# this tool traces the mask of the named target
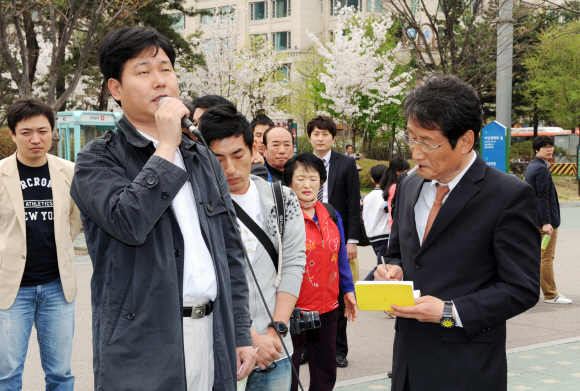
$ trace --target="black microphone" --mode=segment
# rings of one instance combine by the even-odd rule
[[[199,131],[192,122],[187,116],[183,116],[181,120],[181,123],[182,127],[186,129],[197,138],[200,139],[202,138],[201,134]],[[164,97],[159,100],[159,105],[160,107],[162,103],[162,101],[170,97]]]

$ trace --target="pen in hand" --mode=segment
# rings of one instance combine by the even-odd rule
[[[385,261],[383,256],[381,256],[381,261],[384,268],[385,272],[387,272],[386,276],[387,280],[390,280],[390,277],[388,271],[386,267]]]

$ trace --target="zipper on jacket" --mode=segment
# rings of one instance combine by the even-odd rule
[[[325,313],[326,297],[326,279],[325,279],[327,275],[326,272],[325,251],[324,241],[322,229],[322,224],[319,224],[318,228],[321,235],[322,246],[323,274],[322,285],[323,283],[322,298],[322,313]]]

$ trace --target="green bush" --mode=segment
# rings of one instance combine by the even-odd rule
[[[375,187],[375,185],[372,181],[370,174],[370,169],[374,166],[378,164],[383,164],[388,166],[388,161],[375,160],[369,159],[363,159],[355,161],[357,162],[355,163],[362,167],[362,169],[359,173],[360,187],[363,188],[371,189]]]
[[[3,129],[0,129],[0,157],[5,158],[15,153],[16,149],[16,144],[12,140],[10,130],[7,128]]]

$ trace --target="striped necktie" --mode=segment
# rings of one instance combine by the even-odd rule
[[[321,202],[323,202],[323,189],[324,185],[322,184],[319,189],[318,195],[317,196],[317,200]],[[326,161],[323,157],[323,159],[321,159],[324,165],[326,166]]]
[[[440,186],[437,182],[436,186],[437,188],[436,197],[430,212],[428,218],[424,234],[423,241],[424,242],[430,230],[439,211],[442,206],[443,200],[444,198],[450,190],[449,186]]]

